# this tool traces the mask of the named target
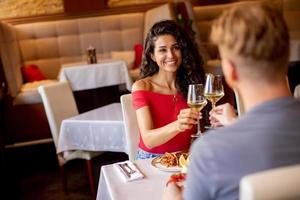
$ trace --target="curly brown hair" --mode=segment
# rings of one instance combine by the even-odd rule
[[[144,78],[155,74],[159,71],[159,67],[156,62],[152,60],[151,56],[154,52],[155,42],[159,36],[164,35],[172,35],[176,40],[180,48],[182,56],[182,62],[177,72],[176,76],[175,85],[178,91],[187,97],[188,87],[189,84],[202,83],[204,82],[204,77],[205,75],[203,67],[203,60],[201,55],[199,54],[198,49],[196,44],[191,38],[185,30],[173,20],[163,20],[155,23],[149,31],[145,40],[143,60],[141,69],[140,74],[140,78]]]

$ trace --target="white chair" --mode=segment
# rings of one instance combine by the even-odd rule
[[[161,6],[150,9],[145,12],[144,27],[144,39],[146,38],[147,34],[152,26],[157,22],[162,20],[171,19],[176,19],[175,16],[174,10],[171,3],[167,3],[162,5]]]
[[[282,167],[252,174],[246,176],[241,179],[240,184],[240,200],[293,200],[300,199],[300,165],[291,165],[293,166]]]
[[[236,104],[237,108],[238,116],[240,116],[245,113],[244,105],[242,100],[239,94],[235,89],[234,91]]]
[[[296,99],[300,99],[300,84],[296,86],[294,92],[294,96]]]
[[[60,82],[52,84],[41,86],[38,89],[42,99],[48,121],[56,149],[58,142],[60,128],[62,120],[79,114],[77,108],[75,100],[71,89],[68,82]],[[66,176],[64,172],[64,164],[71,160],[76,159],[85,159],[86,161],[87,170],[90,187],[91,193],[94,198],[96,194],[93,171],[92,158],[97,156],[102,153],[100,152],[74,151],[63,158],[60,156],[58,156],[58,160],[63,180],[63,185],[66,192],[67,190],[67,181]]]
[[[129,157],[129,160],[132,161],[136,160],[136,156],[138,147],[139,137],[139,131],[136,114],[135,110],[133,109],[132,102],[132,95],[130,94],[126,94],[121,96],[121,101],[123,117],[125,129],[127,148],[127,153]]]

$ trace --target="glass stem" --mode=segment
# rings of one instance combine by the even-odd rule
[[[216,106],[216,103],[211,101],[212,107],[213,110]],[[214,128],[213,127],[211,124],[206,128],[210,129]]]
[[[201,125],[200,120],[199,118],[197,125],[197,134],[201,136],[202,136],[201,126],[199,125]]]
[[[213,110],[216,106],[216,103],[212,103],[212,108]]]

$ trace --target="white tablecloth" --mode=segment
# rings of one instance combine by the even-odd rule
[[[119,103],[115,103],[107,106],[101,107],[99,108],[62,121],[58,143],[57,153],[61,153],[62,154],[67,153],[72,150],[99,151],[126,152],[126,143],[125,132],[122,115],[121,104]]]
[[[124,182],[122,178],[116,168],[112,165],[102,166],[101,171],[98,188],[97,196],[97,200],[133,200],[148,200],[161,199],[167,181],[172,173],[160,171],[159,169],[155,168],[151,165],[151,159],[147,159],[143,160],[136,160],[136,165],[145,176],[145,178],[143,179],[130,182]]]
[[[122,84],[126,83],[126,89],[131,91],[132,81],[130,76],[125,62],[120,60],[111,60],[109,61],[107,60],[102,63],[93,64],[79,63],[71,63],[62,65],[58,78],[61,81],[69,81],[73,91],[77,91],[97,88],[102,87]]]

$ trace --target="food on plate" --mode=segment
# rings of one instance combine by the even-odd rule
[[[181,172],[183,173],[187,173],[187,167],[189,164],[190,157],[189,155],[186,157],[182,155],[179,157],[179,165],[181,168]]]
[[[186,178],[186,174],[184,173],[175,173],[177,174],[172,174],[166,184],[167,186],[170,182],[174,182],[178,184],[176,185],[183,186],[183,182],[184,182]]]
[[[181,166],[180,162],[185,163],[188,156],[188,153],[178,152],[174,153],[170,153],[166,152],[165,154],[161,156],[156,159],[156,163],[158,163],[168,168],[169,167],[181,167]],[[181,158],[181,162],[180,160]]]
[[[180,155],[179,160],[179,166],[182,167],[186,166],[187,164],[187,157],[186,159],[184,155]]]

